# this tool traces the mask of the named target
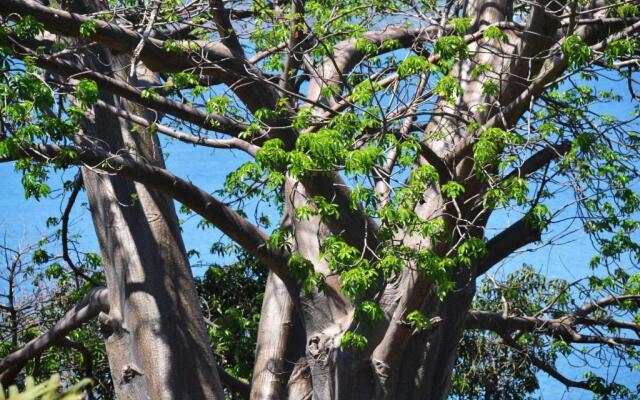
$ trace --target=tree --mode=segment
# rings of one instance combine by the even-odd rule
[[[639,20],[636,1],[424,1],[398,0],[206,2],[73,0],[55,3],[26,0],[1,0],[2,122],[0,159],[15,162],[28,195],[41,198],[51,191],[44,181],[50,169],[80,167],[98,236],[108,291],[96,287],[45,335],[5,358],[0,370],[16,369],[82,323],[98,315],[116,392],[120,399],[221,399],[225,390],[238,390],[237,380],[215,366],[172,199],[203,218],[268,270],[257,335],[250,394],[252,398],[434,399],[464,393],[490,397],[498,390],[466,363],[456,364],[458,348],[466,328],[461,355],[469,362],[469,345],[498,346],[500,362],[524,381],[539,369],[564,383],[605,396],[632,396],[634,389],[592,373],[583,380],[569,379],[553,366],[558,354],[582,354],[576,343],[598,349],[601,360],[619,359],[631,365],[637,362],[639,282],[636,232],[638,221],[636,115],[614,116],[598,111],[603,103],[635,101]],[[476,282],[505,258],[533,243],[553,243],[554,225],[571,230],[568,220],[589,237],[600,254],[591,261],[592,274],[577,283],[548,282],[531,271],[486,283],[476,300]],[[159,134],[201,147],[242,150],[253,158],[228,177],[224,187],[212,194],[166,169]],[[491,216],[508,213],[517,219],[494,236],[486,229]],[[603,79],[627,84],[625,88],[606,89]],[[251,216],[250,199],[264,206]],[[484,358],[473,365],[485,370]],[[468,385],[481,381],[478,391]]]

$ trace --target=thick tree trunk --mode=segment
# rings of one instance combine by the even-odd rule
[[[120,400],[163,399],[220,399],[224,398],[199,306],[199,302],[182,238],[173,202],[169,197],[138,183],[92,170],[86,166],[82,171],[105,269],[111,309],[108,316],[103,314],[100,318],[116,393]],[[116,153],[127,148],[131,155],[158,166],[164,166],[163,156],[156,134],[144,131],[132,132],[128,123],[101,109],[95,108],[93,121],[85,122],[83,140],[91,140]],[[114,56],[106,51],[99,54],[87,54],[84,62],[108,73],[114,73],[126,81],[130,58],[122,56]],[[156,117],[139,107],[102,93],[100,99],[109,104],[152,120]],[[104,5],[98,1],[76,1],[74,7],[87,10],[94,10]],[[138,85],[144,85],[146,79],[152,82],[158,79],[146,70],[138,70]]]
[[[330,284],[328,292],[303,298],[302,304],[311,303],[311,307],[303,307],[307,337],[307,359],[310,367],[314,399],[382,400],[403,399],[439,400],[448,396],[454,362],[465,319],[475,292],[475,272],[473,267],[457,266],[456,287],[442,302],[437,295],[437,287],[418,272],[416,266],[408,266],[401,275],[387,282],[379,302],[387,317],[372,327],[350,326],[353,314],[352,306],[346,302],[339,307],[335,306],[339,297],[339,283]],[[441,140],[426,140],[436,155],[443,159],[470,134],[460,120],[446,115],[466,115],[470,120],[485,121],[492,116],[492,110],[487,111],[477,106],[490,101],[482,90],[482,81],[471,74],[474,65],[481,63],[491,64],[497,76],[509,70],[509,61],[491,55],[489,51],[473,51],[477,45],[473,43],[471,52],[477,55],[477,59],[456,64],[451,74],[458,78],[464,93],[454,106],[442,99],[436,107],[443,112],[444,117],[434,117],[424,132],[427,138],[435,132],[443,132]],[[453,178],[465,182],[465,199],[459,199],[455,206],[435,188],[426,192],[421,203],[416,206],[417,215],[426,220],[442,217],[449,232],[453,232],[452,243],[461,238],[482,236],[487,216],[476,218],[473,201],[464,200],[480,197],[485,186],[474,178],[472,159],[462,154],[450,163]],[[326,264],[319,256],[319,246],[323,239],[323,226],[316,218],[305,221],[294,221],[294,235],[299,253],[314,263],[316,271],[329,276]],[[510,5],[509,1],[499,1],[489,7],[482,1],[469,1],[469,15],[476,15],[475,29],[502,21]],[[399,235],[397,240],[414,249],[431,249],[441,257],[451,249],[441,240],[435,248],[430,238]],[[340,348],[340,339],[347,329],[356,330],[367,338],[367,346],[360,352]],[[407,321],[407,315],[415,309],[435,321],[432,328],[421,332],[415,331]],[[473,232],[459,226],[459,221],[474,221]],[[291,199],[294,208],[304,203],[294,195]],[[502,44],[496,43],[483,43],[485,49]],[[297,189],[299,196],[304,198],[305,193]],[[515,49],[505,46],[508,52]]]
[[[250,399],[255,400],[274,400],[287,398],[287,384],[297,359],[303,354],[304,342],[304,334],[300,320],[294,310],[294,305],[284,283],[274,273],[269,273],[262,306],[258,335]]]
[[[112,309],[103,322],[109,361],[117,395],[121,399],[222,399],[222,392],[198,305],[199,303],[172,201],[167,197],[145,187],[117,177],[97,173],[88,168],[83,168],[83,176],[105,267]],[[151,162],[161,165],[162,155],[155,135],[147,133],[132,135],[125,124],[112,116],[96,111],[95,122],[86,126],[87,134],[111,145],[116,149],[129,147]]]

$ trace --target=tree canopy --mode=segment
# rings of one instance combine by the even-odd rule
[[[46,178],[56,170],[80,168],[77,178],[64,186],[70,199],[60,218],[51,219],[64,253],[56,259],[38,247],[28,253],[54,286],[76,285],[48,331],[30,341],[16,325],[7,331],[14,336],[0,364],[2,384],[13,382],[24,367],[76,331],[96,352],[106,352],[110,372],[100,369],[120,399],[222,399],[225,395],[265,399],[351,399],[530,398],[539,386],[537,373],[606,398],[638,398],[638,383],[620,380],[616,371],[638,369],[640,344],[639,199],[638,85],[640,6],[637,0],[393,0],[191,1],[73,0],[65,1],[1,0],[0,5],[0,162],[14,162],[28,197],[43,198],[52,194]],[[250,160],[237,167],[219,187],[200,187],[166,168],[160,136],[183,142],[197,152],[214,148],[209,164],[192,168],[220,168],[219,151],[240,151]],[[495,267],[519,251],[539,252],[577,237],[588,239],[597,255],[586,265],[570,266],[581,276],[572,281],[548,277],[529,265],[498,275]],[[173,201],[184,215],[198,215],[204,225],[225,235],[213,244],[213,253],[239,255],[236,263],[214,266],[194,281]],[[101,255],[71,255],[67,218],[81,188],[86,189]],[[20,265],[21,255],[6,248],[8,272]],[[587,374],[576,377],[561,361],[580,362]],[[26,324],[11,302],[7,322]],[[96,318],[97,327],[76,328]],[[37,307],[28,312],[48,313]]]

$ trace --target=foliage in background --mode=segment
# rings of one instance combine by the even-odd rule
[[[196,277],[196,287],[202,300],[202,307],[211,341],[213,351],[220,366],[232,375],[245,381],[250,382],[253,369],[255,348],[260,312],[266,279],[265,269],[254,258],[244,254],[239,254],[238,261],[228,265],[211,265],[201,277]]]

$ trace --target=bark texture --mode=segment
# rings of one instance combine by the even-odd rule
[[[116,392],[119,399],[223,399],[222,390],[203,321],[191,271],[172,199],[144,185],[87,168],[83,168],[83,177],[105,268],[111,308],[108,315],[101,314],[100,321],[105,340]],[[147,131],[132,132],[130,123],[96,107],[93,120],[84,123],[84,132],[79,141],[91,141],[107,150],[117,152],[126,149],[134,157],[159,167],[165,166],[157,135]],[[114,56],[107,50],[97,54],[87,53],[84,62],[97,69],[126,81],[130,58],[122,56]],[[118,99],[107,93],[101,93],[101,101],[153,121],[155,115],[134,104]],[[144,68],[139,68],[135,84],[145,86],[157,81],[155,75]],[[103,9],[102,4],[83,1],[74,6],[84,11]]]
[[[112,311],[101,321],[106,339],[108,355],[118,397],[124,399],[222,399],[221,388],[205,331],[191,272],[182,240],[172,199],[147,187],[123,179],[83,168],[83,176],[105,267]],[[127,124],[111,115],[103,115],[96,110],[95,121],[86,125],[86,135],[121,149],[125,143],[134,148],[138,155],[157,165],[162,165],[162,156],[156,137],[150,133],[132,135]]]

